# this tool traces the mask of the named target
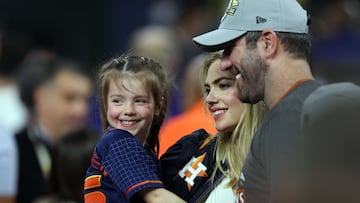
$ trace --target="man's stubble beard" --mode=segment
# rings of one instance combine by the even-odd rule
[[[245,72],[240,72],[243,74],[241,79],[242,80],[242,87],[240,88],[237,82],[237,86],[239,93],[238,97],[241,102],[246,103],[255,104],[260,101],[264,100],[264,95],[265,83],[264,79],[269,67],[269,66],[264,59],[262,59],[258,53],[256,48],[252,49],[246,49],[246,53],[240,60],[240,66],[241,70],[248,70]]]

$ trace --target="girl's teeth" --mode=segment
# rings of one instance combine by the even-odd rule
[[[136,121],[122,121],[124,124],[129,125],[136,123]]]

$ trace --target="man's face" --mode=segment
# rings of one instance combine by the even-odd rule
[[[40,108],[39,120],[41,120],[46,130],[47,130],[56,137],[72,130],[75,130],[85,126],[89,114],[90,106],[89,100],[92,93],[92,85],[89,78],[81,74],[66,70],[62,70],[57,74],[52,82],[43,88]]]
[[[269,66],[266,62],[260,55],[257,47],[250,48],[246,45],[246,41],[244,36],[235,41],[234,45],[224,50],[223,58],[222,59],[220,68],[223,70],[228,70],[237,77],[237,86],[239,89],[239,100],[245,103],[250,103],[254,104],[264,99],[264,92],[265,86],[264,79],[267,72]]]

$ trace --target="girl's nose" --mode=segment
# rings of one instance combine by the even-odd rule
[[[135,111],[136,113],[135,108],[135,107],[133,103],[129,102],[128,101],[125,107],[125,112],[124,110],[125,115],[135,115]]]

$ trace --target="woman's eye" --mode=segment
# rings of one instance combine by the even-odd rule
[[[206,88],[208,87],[204,88],[204,94],[207,95],[210,93],[210,88]]]
[[[230,87],[230,85],[228,84],[219,84],[219,88],[222,89],[226,89]]]

